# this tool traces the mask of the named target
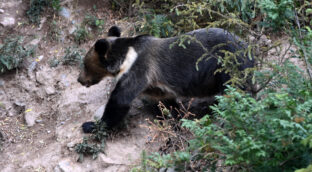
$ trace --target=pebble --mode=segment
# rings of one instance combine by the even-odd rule
[[[4,10],[2,9],[0,9],[0,14],[3,14],[4,12]]]
[[[0,23],[2,26],[6,27],[10,27],[14,25],[15,25],[15,18],[11,17],[3,17],[3,18]]]
[[[45,88],[45,91],[47,95],[52,95],[56,93],[55,88],[51,86],[49,86]]]
[[[60,15],[66,18],[67,19],[69,19],[71,15],[71,11],[67,8],[65,7],[61,7],[60,12],[59,10],[59,15]]]
[[[35,112],[31,111],[30,112],[26,112],[24,116],[25,121],[27,126],[29,127],[34,126],[37,114]]]
[[[42,123],[43,120],[38,119],[34,121],[37,123]]]

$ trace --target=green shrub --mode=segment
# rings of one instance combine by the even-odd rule
[[[79,155],[79,159],[76,161],[81,162],[82,162],[84,158],[84,156],[88,156],[91,155],[93,160],[97,158],[99,153],[104,153],[104,151],[106,140],[108,136],[108,135],[105,124],[104,126],[100,121],[98,121],[95,123],[95,127],[92,132],[90,136],[86,137],[83,138],[83,142],[75,145],[75,150]]]
[[[213,111],[213,119],[208,116],[206,116],[199,121],[189,121],[185,120],[183,126],[187,127],[195,134],[196,138],[190,142],[191,148],[196,149],[203,155],[203,158],[209,158],[213,157],[223,159],[225,159],[225,165],[238,165],[246,169],[273,171],[279,169],[283,171],[292,170],[306,166],[312,159],[311,150],[300,143],[310,135],[312,131],[312,125],[310,125],[312,121],[312,91],[307,92],[307,99],[304,101],[294,98],[285,91],[277,93],[269,93],[264,99],[257,101],[253,98],[247,95],[241,94],[232,88],[228,88],[225,96],[217,96],[218,104],[212,107]],[[207,148],[212,148],[215,153],[206,151]]]
[[[86,15],[84,19],[84,23],[97,30],[99,29],[103,29],[104,21],[103,19],[99,19],[99,18],[93,15]]]
[[[24,48],[22,45],[23,41],[22,37],[17,37],[13,38],[9,38],[4,40],[4,44],[2,45],[0,45],[0,74],[13,69],[18,68],[21,64],[24,58],[28,57],[34,54],[34,48]]]
[[[155,14],[153,15],[148,14],[144,16],[144,20],[141,25],[143,26],[138,28],[140,32],[155,36],[156,37],[165,37],[172,36],[174,30],[172,26],[173,25],[171,21],[164,15],[157,15]]]
[[[77,44],[81,44],[87,41],[90,36],[90,34],[86,28],[85,26],[80,26],[79,28],[75,30],[74,35],[74,40]]]
[[[175,36],[198,28],[221,27],[244,36],[253,35],[257,39],[266,31],[280,31],[287,34],[292,38],[289,48],[279,46],[277,42],[267,45],[250,44],[248,49],[261,51],[255,57],[257,61],[257,69],[254,73],[253,81],[257,81],[258,88],[254,97],[243,93],[229,86],[225,95],[217,97],[218,104],[211,107],[213,113],[199,120],[183,120],[183,125],[193,133],[195,138],[190,141],[188,149],[161,155],[157,153],[149,156],[143,155],[141,166],[136,168],[137,171],[158,171],[163,168],[177,168],[177,171],[219,171],[220,166],[227,167],[234,171],[293,171],[297,169],[307,167],[306,171],[312,166],[306,167],[312,162],[312,69],[312,32],[310,27],[312,10],[312,4],[308,1],[276,0],[237,1],[223,0],[216,1],[210,0],[199,1],[179,0],[168,1],[164,0],[158,1],[154,0],[148,1],[136,1],[136,6],[143,17],[136,27],[141,31],[159,37]],[[235,71],[235,66],[226,58],[219,64],[225,66],[224,71],[228,72]],[[183,47],[183,42],[187,43],[192,38],[180,37],[176,44]],[[268,58],[268,51],[274,49],[274,57]],[[171,27],[170,34],[166,34],[167,27]],[[296,58],[300,62],[293,63],[292,58]],[[243,82],[239,80],[236,86]],[[245,54],[252,52],[246,50]]]
[[[265,19],[263,23],[265,27],[270,27],[274,29],[275,30],[281,30],[281,28],[292,22],[293,19],[295,15],[294,12],[294,1],[292,0],[260,0],[260,6],[262,13],[266,15]]]
[[[30,3],[29,8],[26,12],[27,15],[31,23],[39,24],[40,23],[40,19],[42,14],[47,8],[48,7],[52,7],[55,12],[56,12],[60,10],[60,1],[58,0],[30,0]]]
[[[84,51],[78,48],[74,47],[67,47],[64,51],[64,56],[60,59],[54,58],[51,60],[49,62],[50,67],[55,67],[59,65],[59,64],[66,65],[77,65],[81,66],[82,64],[83,57],[82,55]]]
[[[81,65],[82,63],[83,56],[82,55],[83,51],[77,48],[71,47],[69,47],[65,49],[65,54],[63,58],[62,59],[62,64],[65,65],[73,65],[77,64]]]
[[[62,33],[59,23],[57,21],[53,20],[49,25],[49,30],[47,34],[47,37],[52,41],[56,41],[56,42],[60,41]]]
[[[88,138],[83,138],[83,142],[75,145],[75,150],[79,155],[79,159],[76,161],[81,162],[83,162],[85,156],[87,156],[91,155],[93,160],[97,158],[99,153],[102,152],[103,154],[104,150],[103,148],[98,146],[98,145],[94,143],[90,143],[88,142]]]

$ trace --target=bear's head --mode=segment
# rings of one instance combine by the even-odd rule
[[[112,43],[118,38],[116,37],[120,37],[121,33],[120,29],[116,26],[114,26],[109,29],[108,36],[107,38],[97,40],[93,47],[91,48],[90,49],[84,58],[83,63],[83,68],[79,75],[78,82],[87,87],[99,83],[104,77],[109,76],[114,76],[117,71],[116,68],[112,68],[110,64],[114,63],[114,60],[108,59],[108,52],[110,51]]]

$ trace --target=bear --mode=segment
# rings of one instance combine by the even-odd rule
[[[109,76],[115,77],[117,83],[110,96],[101,120],[105,124],[107,128],[112,128],[119,124],[129,111],[132,101],[141,94],[147,95],[155,98],[171,100],[178,97],[204,97],[213,96],[222,93],[226,87],[225,83],[230,80],[230,75],[225,72],[215,72],[223,65],[218,62],[218,58],[224,57],[224,51],[228,51],[233,53],[241,51],[237,58],[239,70],[243,71],[247,68],[254,68],[254,57],[248,57],[242,51],[246,50],[248,45],[237,36],[221,28],[204,28],[185,33],[184,36],[192,37],[179,46],[180,36],[165,38],[158,38],[148,35],[140,35],[133,37],[121,37],[121,32],[120,28],[116,26],[112,26],[109,30],[106,38],[97,40],[87,53],[83,60],[84,66],[79,75],[78,82],[87,87],[91,86],[100,82],[104,77]],[[94,128],[95,122],[86,122],[82,126],[83,132],[90,133]],[[204,55],[205,60],[197,60]]]

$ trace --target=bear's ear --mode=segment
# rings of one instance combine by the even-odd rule
[[[100,57],[105,56],[106,53],[109,48],[109,42],[105,39],[99,39],[95,44],[95,50],[99,55]]]
[[[120,28],[116,26],[112,26],[109,30],[108,32],[108,36],[111,36],[120,37],[121,33],[121,32]]]

